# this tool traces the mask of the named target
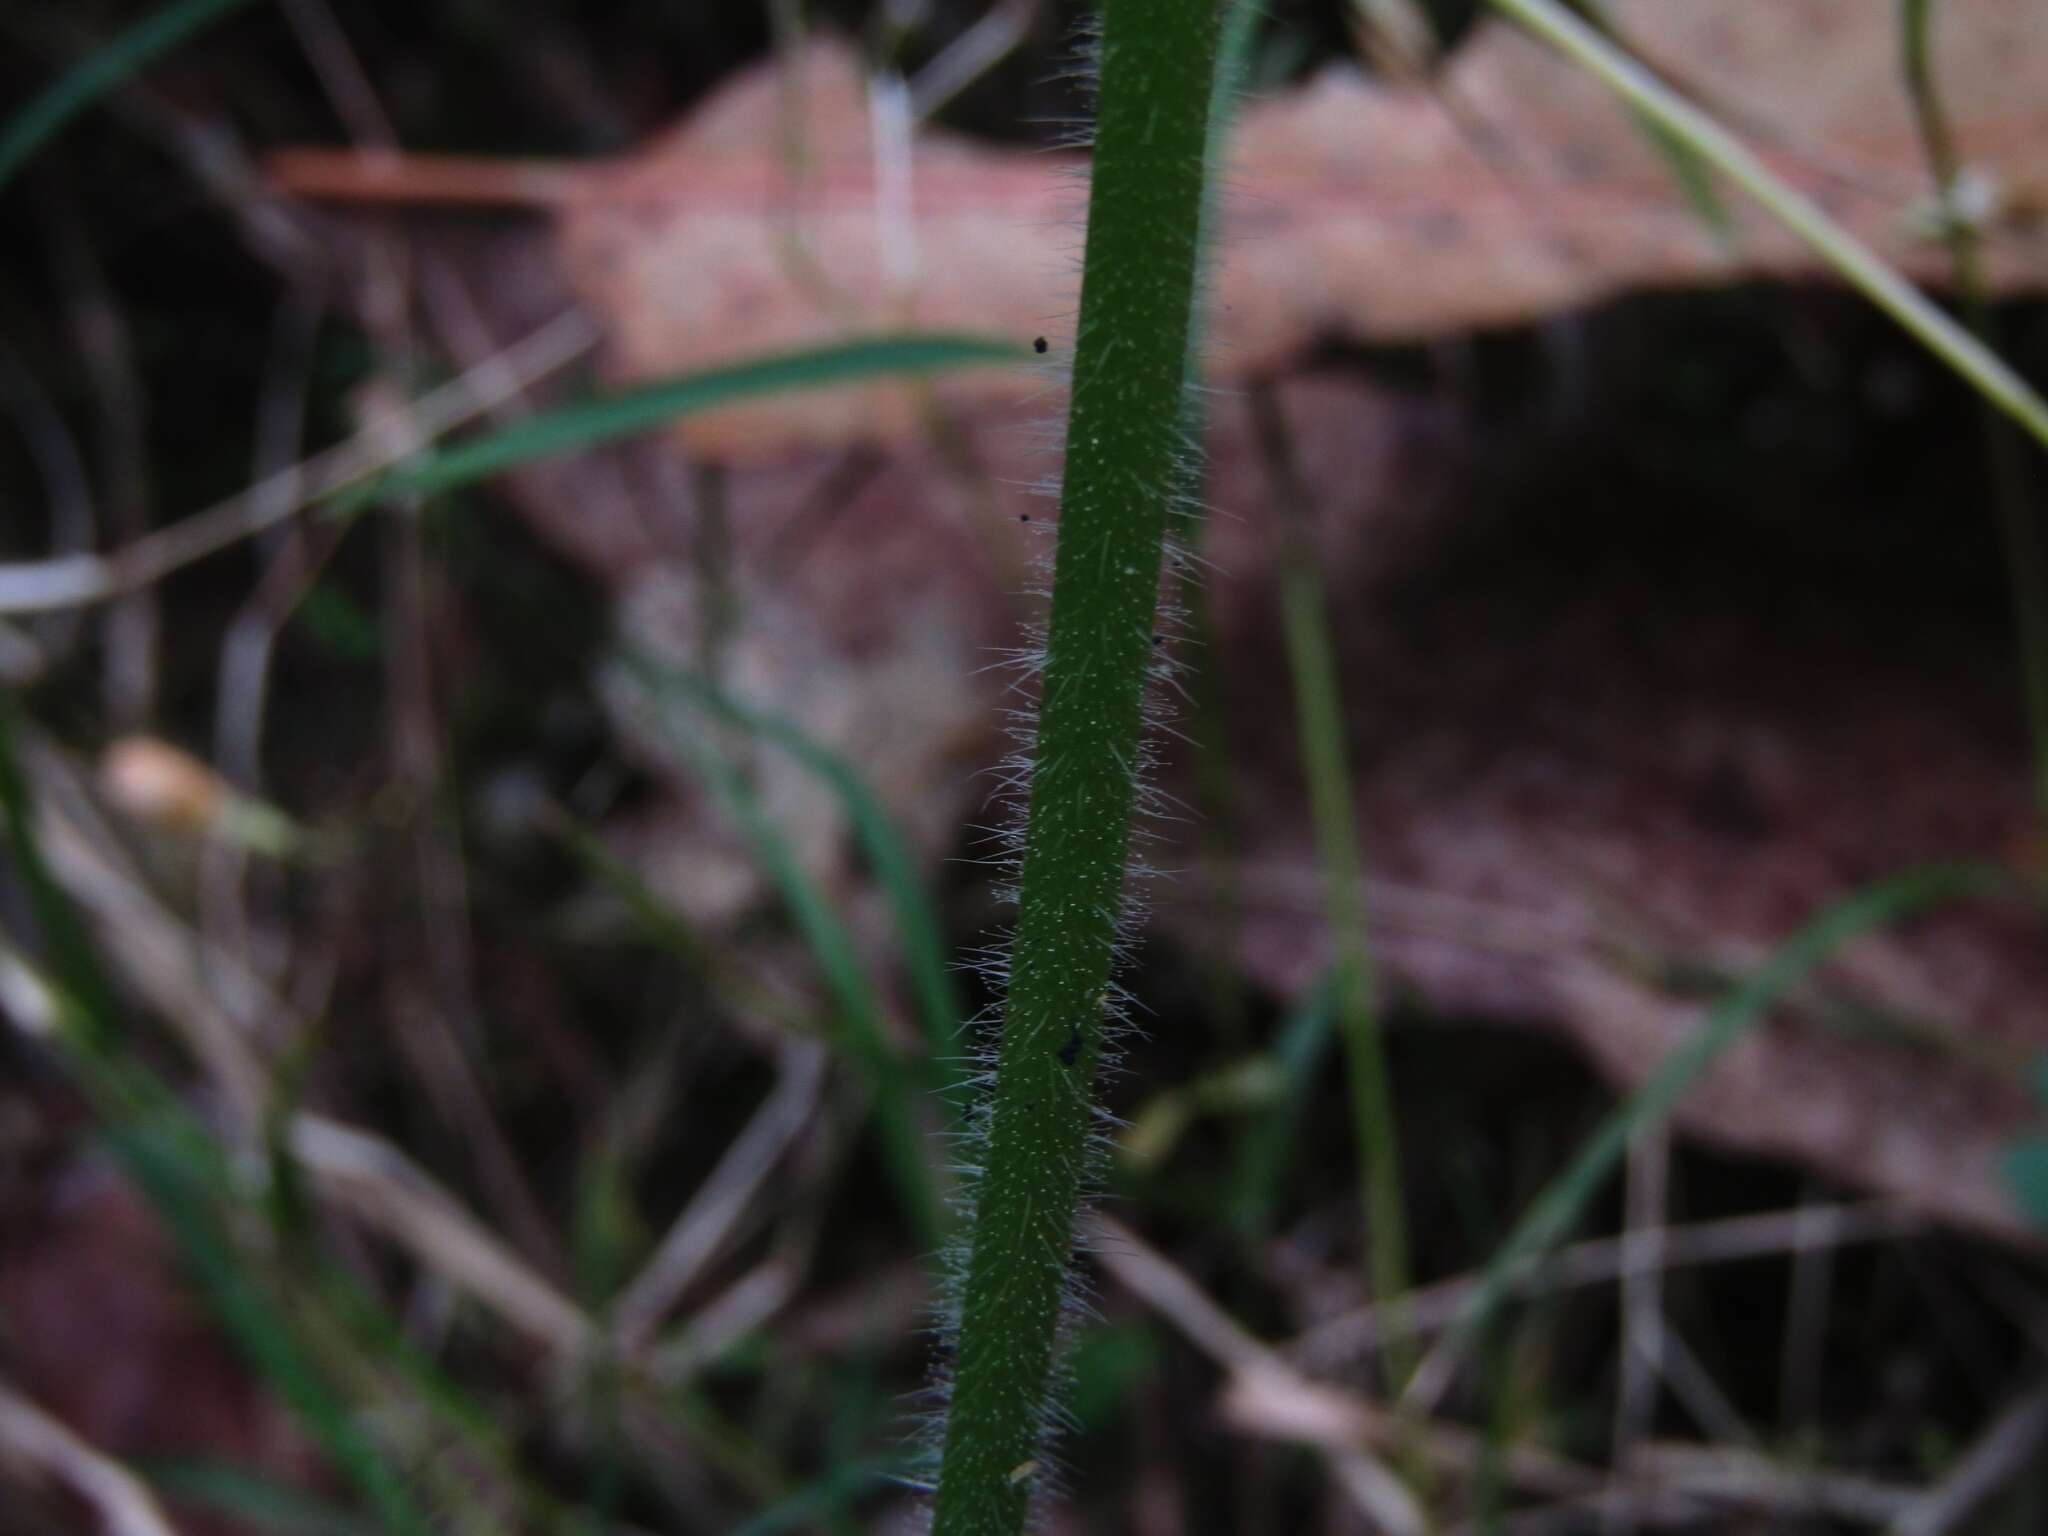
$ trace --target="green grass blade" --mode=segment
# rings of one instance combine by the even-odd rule
[[[2024,1214],[2044,1231],[2048,1231],[2048,1138],[2030,1137],[2017,1141],[2007,1148],[2004,1167],[2008,1185]]]
[[[88,1044],[71,1052],[71,1063],[125,1172],[165,1226],[210,1312],[245,1358],[297,1416],[332,1463],[368,1501],[392,1536],[426,1536],[432,1530],[392,1465],[361,1431],[284,1314],[265,1292],[250,1261],[239,1251],[222,1213],[233,1185],[212,1139],[173,1096],[144,1071]]]
[[[1664,160],[1675,182],[1704,227],[1725,245],[1731,242],[1736,232],[1733,218],[1713,182],[1710,164],[1683,139],[1656,120],[1637,111],[1630,114],[1658,157]],[[1580,0],[1577,11],[1615,47],[1626,50],[1628,45],[1603,0]]]
[[[707,944],[686,918],[662,897],[634,867],[604,844],[602,839],[566,814],[550,819],[550,830],[584,871],[621,901],[628,918],[650,944],[673,955],[693,977],[709,975],[714,963]]]
[[[1998,356],[1948,316],[1818,206],[1770,170],[1754,153],[1556,0],[1491,0],[1492,4],[1588,71],[1640,113],[1744,190],[1847,281],[2044,446],[2048,446],[2048,403]]]
[[[1236,1162],[1231,1210],[1238,1229],[1247,1242],[1259,1241],[1271,1232],[1293,1140],[1302,1122],[1302,1110],[1330,1041],[1337,999],[1334,979],[1319,982],[1298,1004],[1281,1029],[1272,1053],[1281,1086],[1272,1104],[1260,1112],[1243,1134]]]
[[[206,1461],[177,1461],[142,1465],[140,1469],[151,1485],[173,1502],[223,1515],[245,1527],[282,1536],[385,1536],[380,1526],[368,1519],[333,1506],[302,1491],[226,1463]]]
[[[180,0],[159,9],[117,37],[92,52],[14,114],[0,130],[0,191],[4,189],[30,160],[76,118],[147,65],[249,4],[254,0]]]
[[[1724,248],[1733,242],[1736,230],[1732,213],[1723,200],[1713,179],[1711,165],[1681,137],[1663,125],[1638,113],[1636,117],[1641,130],[1653,148],[1664,161],[1681,193],[1703,226]]]
[[[1480,1285],[1414,1378],[1410,1394],[1428,1402],[1447,1380],[1450,1369],[1486,1328],[1519,1279],[1573,1231],[1597,1193],[1622,1162],[1633,1137],[1666,1119],[1690,1090],[1725,1053],[1763,1020],[1772,1006],[1846,944],[1876,930],[1966,898],[2012,890],[2015,878],[2005,871],[1986,865],[1952,864],[1919,869],[1867,887],[1828,908],[1773,952],[1756,972],[1715,1005],[1693,1037],[1670,1053],[1649,1078],[1603,1120],[1566,1168],[1547,1185],[1488,1264]]]
[[[704,735],[677,716],[661,675],[631,664],[620,671],[651,706],[652,720],[711,792],[748,843],[761,870],[778,893],[815,960],[841,1019],[837,1045],[862,1074],[874,1098],[888,1166],[906,1210],[927,1252],[936,1255],[951,1226],[938,1193],[912,1093],[912,1077],[888,1037],[883,1010],[851,934],[745,782]]]
[[[74,1023],[83,1041],[96,1046],[110,1042],[118,1031],[118,1018],[108,985],[76,911],[55,882],[44,860],[34,822],[34,808],[16,742],[17,720],[12,693],[0,687],[0,809],[6,840],[26,891],[41,941],[50,956],[58,986],[75,1007]]]
[[[2014,617],[2022,691],[2033,749],[2036,811],[2048,828],[2048,576],[2039,517],[2027,485],[2022,443],[1986,403],[1982,411],[1982,445],[1993,515],[2002,543]],[[1949,251],[1955,296],[1971,332],[1989,347],[1996,343],[1993,315],[1983,276],[1978,230],[1956,209],[1956,189],[1961,169],[1952,130],[1939,93],[1930,34],[1933,8],[1928,0],[1901,0],[1899,12],[1902,72],[1935,192],[1942,234]]]
[[[954,1090],[961,1074],[956,1059],[962,1047],[962,1009],[949,965],[947,941],[916,862],[890,814],[854,766],[816,741],[792,721],[741,701],[696,674],[658,668],[661,689],[778,748],[818,777],[839,801],[890,908],[925,1029],[932,1074],[931,1090],[946,1096]],[[657,671],[650,662],[641,664],[651,675]]]
[[[457,1445],[493,1473],[517,1500],[520,1520],[515,1529],[551,1536],[572,1536],[579,1531],[573,1514],[517,1464],[517,1447],[496,1413],[451,1376],[413,1340],[383,1302],[334,1265],[322,1263],[308,1273],[306,1308],[333,1330],[337,1345],[349,1352],[350,1363],[372,1362],[385,1368],[414,1395],[408,1406],[420,1410]],[[483,1513],[467,1470],[441,1473],[440,1481],[471,1509]]]
[[[418,1511],[397,1472],[355,1426],[345,1405],[337,1398],[235,1248],[186,1154],[198,1128],[181,1135],[176,1128],[144,1128],[131,1123],[110,1128],[109,1136],[128,1171],[170,1231],[217,1320],[248,1359],[295,1412],[333,1462],[374,1507],[389,1530],[407,1536],[427,1536],[432,1527]]]
[[[1364,875],[1344,733],[1341,691],[1322,586],[1322,571],[1310,537],[1311,500],[1296,466],[1277,398],[1269,387],[1252,395],[1253,414],[1284,523],[1280,578],[1283,627],[1323,889],[1324,916],[1333,949],[1337,1017],[1345,1039],[1347,1072],[1373,1292],[1382,1306],[1397,1308],[1409,1287],[1406,1226],[1394,1103],[1386,1057],[1380,990],[1364,904]],[[1404,1341],[1387,1352],[1389,1384],[1397,1394],[1412,1364]]]
[[[384,497],[440,494],[545,458],[648,432],[685,417],[764,396],[828,387],[883,376],[924,375],[972,366],[1019,362],[1028,355],[1023,347],[1003,339],[977,336],[907,334],[883,336],[762,358],[683,375],[547,410],[506,428],[448,446],[435,447],[369,481],[351,487],[328,502],[332,513],[345,514]]]
[[[224,1213],[234,1207],[234,1181],[218,1146],[170,1090],[113,1044],[111,1020],[95,1011],[109,1006],[110,991],[72,905],[49,876],[37,836],[32,799],[16,750],[14,705],[9,691],[0,688],[0,797],[4,797],[6,837],[60,969],[51,990],[59,1017],[58,1042],[126,1174],[165,1226],[208,1308],[233,1343],[295,1413],[342,1474],[366,1497],[393,1536],[429,1536],[430,1528],[395,1470],[361,1432],[284,1315],[265,1292],[237,1246]]]

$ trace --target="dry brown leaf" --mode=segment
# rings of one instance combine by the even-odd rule
[[[1340,376],[1304,376],[1282,387],[1302,476],[1320,498],[1316,548],[1341,665],[1375,951],[1394,991],[1439,1014],[1564,1026],[1622,1086],[1640,1082],[1699,1025],[1708,1000],[1831,903],[1879,877],[1950,858],[2039,862],[2010,642],[1997,611],[1944,596],[1912,561],[1874,555],[1863,508],[1802,504],[1799,491],[1759,487],[1752,508],[1673,506],[1631,466],[1627,445],[1533,433],[1458,453],[1422,408]],[[2048,1045],[2048,966],[2035,913],[1975,909],[1944,913],[1858,943],[1693,1092],[1680,1117],[1729,1146],[1794,1158],[1850,1183],[1903,1196],[1932,1214],[2017,1236],[2025,1231],[1998,1170],[2003,1147],[2035,1121],[2025,1064]],[[1220,412],[1213,449],[1219,503],[1248,513],[1212,526],[1212,617],[1232,701],[1235,920],[1216,906],[1217,886],[1193,875],[1161,889],[1155,921],[1198,953],[1231,952],[1246,973],[1290,996],[1314,987],[1332,960],[1292,729],[1274,722],[1272,680],[1283,675],[1271,500],[1239,405]],[[1191,826],[1164,861],[1199,871],[1201,827]]]
[[[1543,429],[1483,438],[1454,412],[1342,375],[1304,375],[1281,388],[1304,480],[1322,498],[1315,536],[1341,660],[1376,947],[1393,992],[1438,1015],[1519,1022],[1572,1034],[1622,1087],[1640,1081],[1699,1024],[1711,978],[1741,976],[1826,904],[1883,875],[1935,859],[2037,860],[2010,643],[1995,605],[1959,611],[1903,566],[1869,556],[1860,508],[1801,505],[1763,487],[1749,522],[1681,505],[1630,469],[1626,444],[1563,443]],[[990,477],[995,510],[979,505],[927,450],[905,449],[824,517],[804,503],[835,466],[818,454],[728,477],[738,621],[732,658],[751,700],[797,720],[866,771],[933,865],[985,811],[1006,673],[980,671],[1018,632],[1013,536],[1043,507],[1018,488],[1033,451],[1012,419],[978,417],[965,437]],[[1733,1147],[1791,1158],[1851,1185],[1904,1197],[1936,1217],[2024,1237],[1998,1168],[2003,1147],[2035,1121],[2021,1064],[2048,1045],[2048,958],[2027,915],[1971,909],[1864,941],[1687,1100],[1686,1127]],[[1170,823],[1153,861],[1188,873],[1154,890],[1156,932],[1194,954],[1229,954],[1252,981],[1291,997],[1316,986],[1330,955],[1286,692],[1272,532],[1277,515],[1241,401],[1222,402],[1209,443],[1219,516],[1206,537],[1214,653],[1232,697],[1230,854],[1243,908],[1223,926],[1202,871],[1206,822]],[[661,881],[707,914],[760,895],[715,854],[716,812],[697,808],[678,839],[639,847]],[[779,772],[762,783],[825,882],[845,891],[858,871],[826,792]],[[619,578],[626,632],[687,661],[691,625],[672,622],[689,563],[675,557]],[[687,797],[691,777],[638,736],[638,750]],[[640,520],[689,519],[689,505],[641,501]],[[742,879],[719,899],[700,885],[719,868]],[[1168,787],[1194,800],[1181,763]]]
[[[1391,983],[1433,1010],[1570,1030],[1622,1085],[1639,1081],[1700,1018],[1680,971],[1740,974],[1829,900],[1921,859],[2034,857],[2009,642],[1992,611],[1953,612],[1905,572],[1866,561],[1856,508],[1795,505],[1715,536],[1724,508],[1672,512],[1610,451],[1542,432],[1489,436],[1453,412],[1330,375],[1293,380],[1282,393],[1304,480],[1325,500],[1315,539],[1338,627],[1380,953]],[[528,472],[517,485],[525,515],[614,586],[631,637],[692,659],[708,506],[721,506],[732,652],[752,702],[793,717],[862,766],[935,859],[982,802],[1003,675],[978,672],[1017,635],[1022,522],[1045,511],[1020,489],[1055,466],[1026,430],[1058,407],[983,378],[943,384],[933,416],[904,388],[813,396],[692,426],[686,446],[735,467],[713,488],[653,443]],[[1246,118],[1216,328],[1218,378],[1279,374],[1318,337],[1398,338],[1524,319],[1626,289],[1815,271],[1804,251],[1745,213],[1736,246],[1718,244],[1635,126],[1592,85],[1514,32],[1494,27],[1458,55],[1435,97],[1334,73]],[[914,167],[917,280],[899,292],[885,280],[858,80],[842,54],[816,49],[800,94],[815,157],[799,196],[777,153],[780,95],[772,73],[740,80],[637,161],[572,175],[528,166],[479,183],[477,166],[399,164],[381,186],[555,206],[558,252],[469,232],[436,248],[478,278],[507,337],[549,313],[563,276],[610,325],[619,376],[669,372],[853,331],[913,324],[1052,335],[1072,300],[1073,202],[1058,161],[925,136]],[[2023,1230],[1998,1177],[1999,1150],[2032,1116],[2015,1063],[2048,1046],[2048,960],[2023,917],[1952,913],[1864,943],[1687,1102],[1690,1127],[2010,1236]],[[1612,7],[1630,37],[1740,125],[1780,168],[1896,261],[1936,277],[1946,258],[1908,228],[1926,180],[1895,75],[1891,10],[1859,0],[1634,0]],[[1241,714],[1232,757],[1245,909],[1224,929],[1196,877],[1161,890],[1157,926],[1287,993],[1313,984],[1328,956],[1290,729],[1273,715],[1285,670],[1274,606],[1272,505],[1241,405],[1224,402],[1212,436],[1215,641]],[[1966,158],[2005,190],[1989,271],[2010,292],[2048,276],[2034,204],[2048,131],[2048,9],[2018,0],[1950,0],[1939,13],[1940,63]],[[690,809],[666,884],[710,914],[759,898]],[[853,868],[824,792],[793,778],[765,785],[819,877],[843,887]],[[636,748],[688,798],[690,778],[643,738]],[[889,438],[866,471],[850,441]],[[1193,845],[1162,860],[1200,867]]]
[[[1731,193],[1732,233],[1710,229],[1642,128],[1592,79],[1513,27],[1493,24],[1454,57],[1438,83],[1380,88],[1348,67],[1331,67],[1305,88],[1247,109],[1235,138],[1213,330],[1215,376],[1227,381],[1270,372],[1320,338],[1396,341],[1522,322],[1630,289],[1710,285],[1756,276],[1826,276],[1808,248]],[[291,158],[278,169],[301,192],[543,202],[558,208],[561,258],[571,285],[608,324],[618,375],[637,380],[896,325],[1058,337],[1076,305],[1081,159],[978,145],[938,131],[922,134],[906,167],[903,215],[888,212],[858,62],[842,47],[816,43],[792,80],[769,68],[740,78],[632,159],[574,174],[560,167]],[[1939,281],[1948,256],[1914,221],[1930,186],[1899,75],[1894,12],[1869,0],[1625,0],[1610,7],[1624,37],[1747,133],[1776,168],[1895,265]],[[1948,0],[1937,16],[1938,67],[1964,160],[1989,197],[1985,272],[2001,292],[2048,283],[2048,9],[2027,0]],[[694,451],[729,458],[773,456],[795,447],[904,435],[918,424],[916,392],[880,385],[736,409],[684,429]],[[940,386],[955,404],[1017,397],[1016,380],[989,376]]]

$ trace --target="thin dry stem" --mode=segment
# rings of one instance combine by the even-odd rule
[[[58,1482],[96,1512],[104,1536],[176,1536],[175,1530],[144,1484],[133,1474],[20,1395],[0,1383],[0,1463],[13,1461]]]
[[[403,460],[413,442],[425,442],[483,414],[590,351],[598,339],[596,325],[580,311],[566,311],[488,361],[414,402],[408,410],[405,442],[394,442],[389,431],[373,427],[200,513],[160,529],[105,555],[79,555],[0,565],[0,615],[50,612],[104,601],[151,584],[181,568],[227,548]]]

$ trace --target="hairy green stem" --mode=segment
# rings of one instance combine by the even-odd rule
[[[1101,47],[1100,102],[1049,636],[1022,868],[1019,922],[976,1202],[934,1519],[935,1536],[1010,1536],[1022,1530],[1039,1474],[1080,1197],[1092,1157],[1093,1094],[1121,913],[1164,539],[1186,458],[1182,403],[1197,283],[1209,110],[1219,26],[1214,0],[1106,0]]]

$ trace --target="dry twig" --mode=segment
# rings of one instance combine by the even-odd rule
[[[2035,1466],[2048,1439],[2048,1383],[2035,1385],[2013,1400],[1968,1451],[1960,1457],[1944,1478],[1888,1526],[1888,1536],[1941,1536],[1954,1530],[2014,1479]]]
[[[500,354],[411,404],[404,441],[394,442],[390,432],[373,427],[200,513],[153,532],[107,555],[77,555],[0,565],[0,614],[40,613],[96,603],[148,586],[174,571],[250,537],[317,502],[402,460],[415,442],[428,441],[480,415],[591,350],[598,338],[594,323],[580,311],[566,311]]]
[[[27,1400],[0,1383],[0,1462],[11,1461],[60,1483],[97,1512],[104,1536],[177,1536],[175,1531],[148,1490],[134,1475]]]

